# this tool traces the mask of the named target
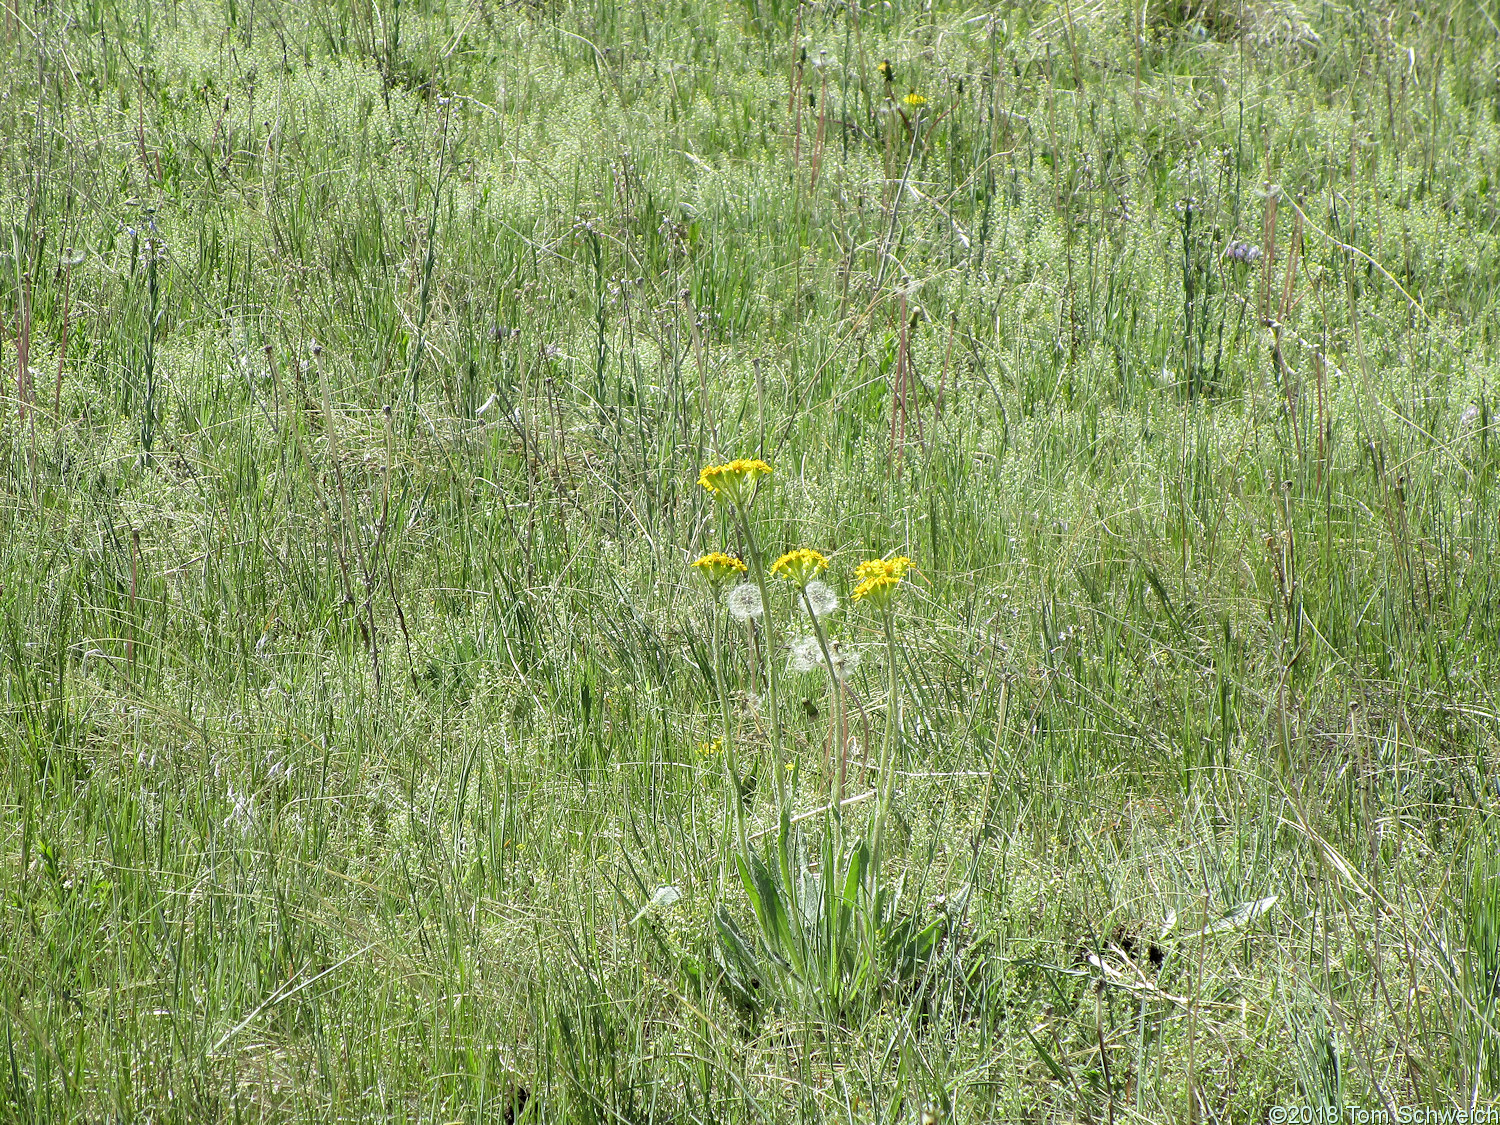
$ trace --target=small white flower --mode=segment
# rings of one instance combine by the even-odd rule
[[[815,637],[805,636],[794,640],[790,645],[791,653],[788,664],[788,671],[793,674],[809,672],[821,666],[823,662],[821,649]]]
[[[726,597],[726,604],[731,614],[739,621],[746,621],[763,616],[764,608],[759,588],[754,583],[743,583],[733,588]]]
[[[835,612],[839,607],[839,601],[833,590],[825,583],[817,579],[808,583],[805,590],[807,604],[811,607],[812,614],[816,617],[821,618]]]

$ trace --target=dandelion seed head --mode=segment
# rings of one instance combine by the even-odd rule
[[[823,662],[821,650],[816,637],[804,636],[793,641],[790,646],[791,653],[788,662],[789,673],[797,674],[809,672],[821,666]]]
[[[815,636],[803,636],[791,642],[788,663],[788,672],[795,674],[804,673],[827,668],[831,665],[833,673],[838,681],[845,682],[861,662],[861,655],[858,651],[841,649],[837,641],[829,641],[826,660],[823,649]]]
[[[754,583],[743,583],[733,588],[726,597],[726,605],[733,617],[742,622],[762,617],[764,612],[764,607],[759,589]]]
[[[817,579],[808,583],[804,591],[807,603],[815,617],[821,618],[837,611],[839,607],[839,600],[834,591],[825,583]]]
[[[845,650],[840,648],[837,642],[832,642],[829,655],[835,676],[840,682],[845,682],[859,665],[861,661],[861,654],[855,650]]]

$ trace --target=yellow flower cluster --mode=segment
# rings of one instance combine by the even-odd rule
[[[897,587],[909,568],[911,560],[905,556],[892,559],[874,559],[863,562],[856,568],[856,576],[860,581],[851,594],[851,600],[858,601],[867,599],[883,610],[888,608]]]
[[[806,587],[809,581],[829,566],[827,558],[815,550],[802,548],[784,554],[771,565],[771,573],[784,578],[799,588]]]
[[[877,576],[866,579],[858,584],[850,595],[852,601],[870,600],[882,609],[888,605],[900,580],[893,576]]]
[[[903,556],[890,559],[873,559],[860,563],[856,569],[855,577],[862,580],[879,577],[891,577],[898,580],[905,575],[911,564],[910,557]]]
[[[912,92],[905,95],[903,100],[906,105],[911,108],[919,108],[925,106],[927,102],[926,97],[918,93]]]
[[[699,570],[715,586],[736,575],[747,571],[747,565],[739,559],[721,552],[711,552],[698,559],[691,565]]]
[[[761,477],[772,474],[772,469],[764,460],[740,458],[722,465],[704,467],[700,472],[699,483],[717,497],[736,504],[745,503],[748,499],[745,490]]]

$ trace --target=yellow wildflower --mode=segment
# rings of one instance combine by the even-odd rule
[[[700,742],[697,748],[699,753],[704,756],[713,756],[718,754],[722,750],[723,742],[721,738],[716,738],[710,741]]]
[[[690,565],[696,568],[715,586],[736,575],[747,571],[747,565],[739,559],[721,552],[710,552]]]
[[[772,469],[764,460],[740,458],[722,465],[704,467],[700,472],[699,483],[717,497],[738,505],[746,504],[753,494],[746,492],[760,477],[772,474]]]
[[[921,108],[927,104],[927,99],[923,95],[913,92],[909,92],[903,99],[905,105],[914,109]]]
[[[827,558],[815,550],[802,548],[784,554],[771,565],[771,573],[782,577],[800,589],[806,586],[808,582],[829,565]]]
[[[856,569],[856,578],[863,580],[878,577],[891,577],[898,580],[904,577],[911,564],[910,557],[903,556],[890,559],[873,559],[860,563]]]
[[[888,609],[897,588],[912,563],[908,557],[903,556],[891,559],[874,559],[863,562],[856,569],[856,577],[861,580],[851,594],[851,599],[855,601],[869,600],[883,611]]]
[[[870,577],[859,583],[851,593],[851,600],[858,601],[868,599],[883,610],[888,607],[900,580],[897,576],[889,575],[879,575]]]

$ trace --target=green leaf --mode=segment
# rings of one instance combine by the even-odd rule
[[[1035,1037],[1029,1029],[1023,1028],[1026,1035],[1040,1059],[1059,1081],[1071,1082],[1071,1076],[1052,1056],[1046,1049]]]

